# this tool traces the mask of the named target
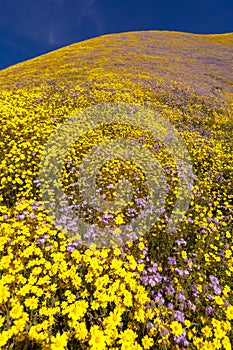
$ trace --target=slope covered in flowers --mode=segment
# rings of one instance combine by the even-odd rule
[[[172,32],[142,31],[102,36],[69,46],[0,71],[0,113],[1,117],[0,140],[0,348],[7,349],[229,349],[233,340],[233,308],[232,187],[232,148],[233,84],[232,76],[233,46],[233,34],[201,35]],[[79,201],[76,170],[78,162],[89,148],[110,137],[114,138],[127,135],[135,138],[151,150],[162,164],[167,179],[169,192],[166,201],[166,211],[144,237],[114,249],[83,245],[67,238],[65,230],[56,228],[46,211],[41,197],[39,173],[40,161],[48,138],[64,120],[85,108],[107,102],[122,102],[151,108],[169,120],[179,132],[191,156],[195,180],[189,208],[181,224],[168,236],[165,230],[176,198],[177,168],[162,142],[153,139],[145,132],[121,124],[115,129],[97,128],[84,135],[67,155],[62,179],[65,192],[73,200]],[[102,168],[105,197],[114,198],[114,192],[109,184],[117,181],[107,169],[113,167],[128,178],[145,195],[144,176],[138,167],[124,160],[115,159]],[[95,224],[105,225],[110,217],[93,212],[91,217],[84,220],[94,220]],[[132,218],[121,212],[110,223],[118,227]],[[140,206],[130,209],[129,213],[140,211]]]

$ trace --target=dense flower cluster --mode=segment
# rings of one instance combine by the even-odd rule
[[[230,350],[233,339],[233,309],[232,184],[233,173],[232,140],[233,90],[229,77],[231,72],[233,35],[198,35],[149,31],[109,35],[75,44],[4,70],[0,72],[0,110],[1,118],[0,141],[0,349],[41,349],[45,350],[86,349],[96,350],[107,349],[173,349]],[[107,200],[115,199],[116,182],[122,176],[129,180],[136,194],[127,209],[114,213],[99,213],[82,200],[78,185],[77,167],[89,149],[104,140],[120,137],[133,137],[153,153],[162,165],[167,179],[167,194],[165,210],[144,236],[115,248],[97,248],[95,243],[88,247],[83,245],[77,232],[77,239],[67,237],[65,227],[57,228],[47,212],[41,197],[39,172],[40,162],[46,142],[58,125],[71,115],[89,106],[105,102],[122,102],[150,107],[169,119],[179,131],[191,155],[195,181],[190,206],[181,223],[168,235],[165,230],[177,196],[178,171],[176,165],[163,143],[152,138],[148,132],[129,125],[104,126],[93,129],[78,139],[67,154],[62,174],[63,187],[69,203],[86,221],[103,227],[108,226],[119,228],[137,216],[143,206],[147,193],[146,176],[137,165],[124,159],[115,159],[106,161],[97,180],[100,195]]]

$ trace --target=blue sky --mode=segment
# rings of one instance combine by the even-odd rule
[[[106,0],[0,0],[0,69],[54,50],[67,45],[106,34],[143,30],[168,30],[207,34],[233,32],[233,0],[160,0],[118,0],[114,1]]]

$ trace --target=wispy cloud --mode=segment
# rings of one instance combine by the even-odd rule
[[[78,14],[76,18],[76,20],[77,20],[81,23],[83,19],[88,19],[95,24],[98,34],[101,34],[103,31],[103,24],[101,16],[99,10],[98,12],[97,0],[80,0],[79,6],[77,6],[77,10]]]
[[[42,12],[36,14],[43,23],[43,28],[37,28],[37,33],[38,37],[41,34],[49,45],[61,45],[73,40],[73,38],[82,36],[81,35],[84,31],[85,23],[91,22],[90,23],[92,27],[94,23],[95,31],[95,35],[101,35],[103,32],[103,25],[100,14],[97,7],[97,0],[75,0],[68,3],[63,0],[50,0],[50,4],[53,4],[53,6],[47,6],[47,13],[42,14]]]
[[[49,45],[62,44],[66,41],[70,42],[78,38],[77,41],[82,37],[85,32],[85,27],[89,22],[91,27],[95,26],[95,35],[101,35],[103,32],[103,25],[101,17],[98,9],[96,0],[82,0],[70,2],[68,7],[65,1],[63,4],[63,0],[51,0],[55,2],[58,1],[61,7],[62,15],[58,13],[48,25],[47,36],[47,41]]]
[[[54,45],[58,43],[57,42],[55,34],[51,29],[50,32],[48,34],[48,42],[50,45]]]
[[[103,31],[101,17],[98,9],[96,0],[72,0],[68,1],[64,0],[40,0],[40,2],[33,2],[26,0],[21,4],[17,4],[13,8],[8,4],[5,5],[0,14],[0,22],[5,32],[11,33],[19,38],[25,39],[33,42],[40,47],[45,47],[47,48],[65,44],[74,40],[79,40],[83,38],[83,34],[85,34],[85,26],[88,26],[88,22],[90,22],[90,27],[94,26],[96,35],[100,35]],[[7,16],[7,22],[5,19]]]

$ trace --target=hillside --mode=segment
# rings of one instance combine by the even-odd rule
[[[107,349],[230,349],[233,338],[233,257],[232,237],[233,169],[232,137],[233,131],[233,33],[204,35],[163,31],[137,31],[101,36],[65,47],[0,71],[0,328],[0,348],[23,349],[45,349]],[[80,164],[91,148],[97,152],[85,162],[95,169],[98,156],[104,155],[96,181],[106,209],[118,196],[120,179],[126,179],[121,195],[133,189],[134,196],[127,206],[116,210],[100,210],[83,200],[77,173]],[[159,192],[165,205],[156,209],[161,217],[150,226],[140,213],[151,192]],[[137,141],[141,148],[133,148],[131,161],[119,155],[117,148],[111,159],[96,146],[119,139],[126,150],[129,140]],[[144,233],[128,241],[128,233],[122,234],[123,228],[138,217]],[[109,125],[100,124],[99,105],[112,122],[120,109],[120,104],[130,107],[120,120]],[[67,208],[74,210],[81,220],[92,227],[85,235],[69,218],[70,213]],[[158,168],[163,174],[166,182],[149,182]],[[61,194],[58,183],[64,187],[67,206],[59,207]],[[172,214],[180,212],[184,218],[175,227]],[[115,249],[110,245],[120,232],[123,237]],[[91,171],[85,167],[84,179],[88,188]],[[55,202],[58,218],[47,214]],[[186,148],[190,156],[192,171],[186,165]],[[156,125],[151,111],[162,117]],[[50,193],[52,202],[44,200],[43,193]],[[71,144],[71,133],[81,136]],[[143,127],[151,119],[152,130]],[[155,157],[157,161],[155,168],[149,168]],[[66,236],[67,231],[76,233],[75,237]],[[68,119],[76,115],[81,116],[79,120]],[[193,181],[187,181],[187,169]],[[172,220],[173,230],[166,230]],[[180,136],[174,144],[174,134]],[[102,228],[100,237],[97,225]]]

